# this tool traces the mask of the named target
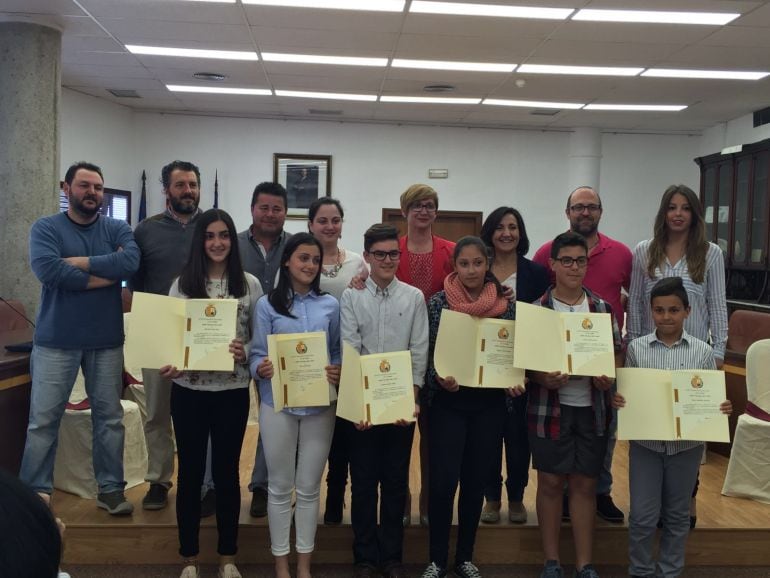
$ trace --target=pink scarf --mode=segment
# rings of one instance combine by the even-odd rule
[[[478,299],[473,300],[468,293],[466,288],[459,279],[457,273],[453,272],[444,279],[444,290],[449,305],[452,310],[478,317],[494,318],[500,316],[507,310],[508,300],[497,294],[497,289],[494,283],[486,282]]]

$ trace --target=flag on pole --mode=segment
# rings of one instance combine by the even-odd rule
[[[142,176],[142,188],[140,200],[138,218],[138,222],[140,222],[146,218],[147,211],[146,202],[146,174],[143,169]]]
[[[218,200],[219,195],[218,190],[218,171],[215,171],[214,195],[214,199],[213,208],[218,208]]]

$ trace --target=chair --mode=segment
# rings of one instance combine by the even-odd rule
[[[746,412],[739,416],[722,493],[727,496],[750,498],[770,505],[770,339],[763,339],[752,344],[748,349],[746,356],[746,382],[748,397]]]

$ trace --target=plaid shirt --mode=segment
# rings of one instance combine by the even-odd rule
[[[529,431],[541,438],[558,439],[560,435],[560,402],[558,389],[549,389],[531,380],[528,385],[529,398],[527,410]],[[603,436],[607,428],[611,417],[611,391],[602,391],[592,388],[592,406],[594,410],[597,435]],[[590,312],[612,314],[611,306],[605,301],[583,286]],[[552,293],[553,285],[546,292],[535,304],[554,310]],[[612,320],[614,347],[616,352],[621,352],[621,339],[618,327],[613,315]]]

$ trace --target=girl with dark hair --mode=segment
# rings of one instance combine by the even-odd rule
[[[479,570],[472,562],[476,532],[481,512],[485,485],[488,481],[490,465],[494,460],[494,453],[502,434],[505,411],[505,392],[500,389],[484,389],[464,387],[452,376],[438,376],[434,366],[435,345],[442,312],[448,309],[479,317],[515,319],[515,305],[503,295],[503,288],[490,270],[490,260],[487,249],[482,240],[476,237],[462,237],[454,248],[453,261],[455,271],[446,277],[443,290],[436,293],[428,303],[429,329],[429,359],[426,386],[430,417],[428,424],[428,437],[430,478],[429,495],[429,533],[430,563],[423,574],[423,578],[442,578],[447,572],[449,539],[455,496],[460,483],[457,542],[453,573],[460,578],[480,578]],[[510,395],[522,395],[524,384],[511,384]]]
[[[200,490],[204,475],[209,437],[211,442],[213,480],[217,491],[216,513],[219,536],[218,551],[220,557],[219,578],[241,578],[233,560],[237,551],[238,520],[240,507],[239,460],[249,409],[249,372],[246,351],[252,335],[251,324],[252,315],[262,291],[257,278],[243,271],[240,260],[235,227],[231,218],[226,212],[211,208],[196,220],[188,260],[180,276],[172,285],[169,295],[174,297],[204,299],[238,299],[236,337],[229,346],[236,366],[233,371],[179,371],[174,365],[160,368],[161,377],[172,379],[171,408],[179,462],[178,471],[176,504],[181,556],[185,559],[181,578],[200,578],[198,563],[201,505]]]
[[[341,357],[339,303],[334,297],[321,291],[320,282],[323,251],[320,242],[308,233],[297,233],[288,240],[283,252],[276,288],[258,302],[255,314],[256,333],[250,352],[250,366],[253,377],[257,380],[261,400],[260,424],[269,476],[268,499],[268,521],[277,578],[290,578],[288,555],[290,551],[290,529],[292,518],[292,498],[296,495],[296,508],[293,516],[296,530],[297,578],[310,578],[310,568],[319,510],[321,478],[331,443],[335,420],[335,402],[326,407],[291,407],[275,412],[271,385],[274,369],[268,358],[267,335],[322,331],[326,333],[330,365],[326,367],[330,399],[336,400],[336,387],[339,382]]]
[[[529,242],[524,221],[519,211],[511,207],[502,206],[491,212],[482,225],[480,236],[492,255],[491,271],[502,285],[512,290],[514,299],[530,303],[542,295],[549,285],[548,272],[544,267],[524,257],[529,250]],[[500,519],[502,488],[502,454],[504,441],[506,458],[506,489],[508,497],[508,519],[514,523],[526,523],[527,512],[523,502],[524,491],[528,483],[530,458],[526,416],[527,398],[526,394],[507,398],[507,411],[503,434],[497,443],[491,476],[485,488],[486,503],[480,519],[485,523],[497,523]]]

